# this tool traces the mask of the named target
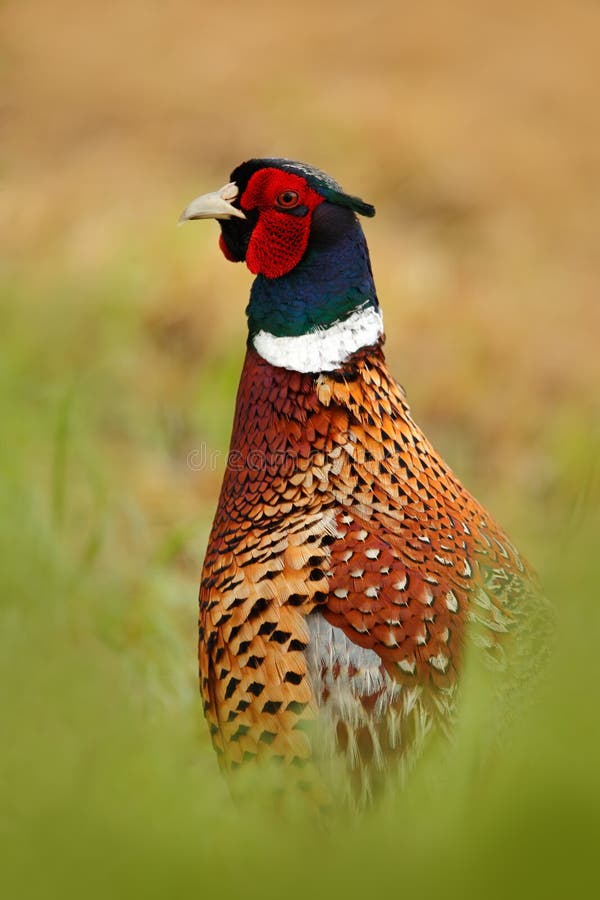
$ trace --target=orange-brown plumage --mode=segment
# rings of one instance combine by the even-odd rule
[[[263,358],[250,340],[239,387],[230,454],[204,565],[200,598],[200,649],[201,689],[214,745],[226,770],[251,760],[279,759],[297,769],[299,782],[324,776],[332,760],[341,759],[365,796],[385,769],[414,757],[432,727],[446,732],[454,714],[457,684],[467,640],[475,642],[491,662],[504,664],[508,638],[524,632],[537,600],[533,576],[505,534],[463,487],[414,422],[402,391],[387,371],[380,338],[351,352],[332,370],[294,371],[293,364],[275,365]]]

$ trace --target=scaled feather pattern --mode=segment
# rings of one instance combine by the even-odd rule
[[[324,804],[331,800],[334,767],[353,796],[367,801],[389,773],[416,760],[429,732],[450,733],[466,647],[470,642],[517,692],[530,676],[534,632],[547,615],[532,572],[502,529],[465,489],[413,420],[402,389],[389,373],[383,353],[383,334],[355,325],[360,318],[380,315],[365,241],[355,213],[372,209],[314,169],[280,160],[253,160],[235,169],[230,180],[238,186],[237,206],[247,217],[220,221],[226,258],[242,261],[265,214],[285,232],[276,247],[277,263],[271,270],[269,228],[261,231],[266,242],[253,257],[263,260],[250,298],[248,348],[240,380],[229,457],[202,573],[199,632],[200,685],[213,742],[224,770],[230,772],[249,762],[280,762],[297,785]],[[280,249],[304,228],[306,232],[288,252],[300,260],[282,277]],[[325,357],[318,350],[328,332],[331,340]],[[302,298],[290,314],[290,298]]]

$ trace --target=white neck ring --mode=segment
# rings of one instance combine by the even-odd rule
[[[342,321],[337,321],[326,327],[321,327],[302,335],[278,337],[264,330],[259,331],[252,339],[254,347],[261,357],[272,365],[294,371],[305,373],[335,371],[355,352],[363,347],[377,343],[383,334],[383,322],[380,310],[371,306],[357,310]]]

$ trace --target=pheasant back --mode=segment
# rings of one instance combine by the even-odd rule
[[[467,624],[488,657],[502,667],[506,635],[516,629],[527,608],[530,578],[515,548],[448,469],[413,422],[401,390],[389,376],[380,351],[359,352],[339,374],[314,376],[286,373],[249,350],[242,375],[229,460],[203,572],[200,606],[201,687],[214,745],[225,768],[233,769],[250,760],[276,759],[299,768],[298,783],[309,760],[326,772],[332,759],[343,758],[349,774],[348,786],[367,798],[383,772],[396,763],[407,765],[417,756],[432,725],[447,731],[453,716]]]

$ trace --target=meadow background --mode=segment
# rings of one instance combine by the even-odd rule
[[[600,5],[593,0],[408,2],[255,2],[3,0],[0,16],[0,889],[4,898],[362,897],[383,894],[458,897],[569,896],[596,888],[600,788],[599,455]],[[546,679],[530,711],[515,724],[510,749],[481,772],[476,750],[480,708],[476,683],[467,698],[456,747],[428,760],[405,794],[366,819],[320,828],[255,820],[233,807],[217,770],[196,696],[196,600],[201,564],[223,467],[244,343],[249,272],[223,261],[214,222],[174,227],[189,199],[223,184],[238,161],[261,155],[288,156],[318,165],[379,209],[376,220],[365,222],[386,323],[389,364],[408,391],[415,416],[460,476],[503,523],[540,572],[557,613],[557,639]],[[214,464],[199,468],[188,461],[204,446]]]

